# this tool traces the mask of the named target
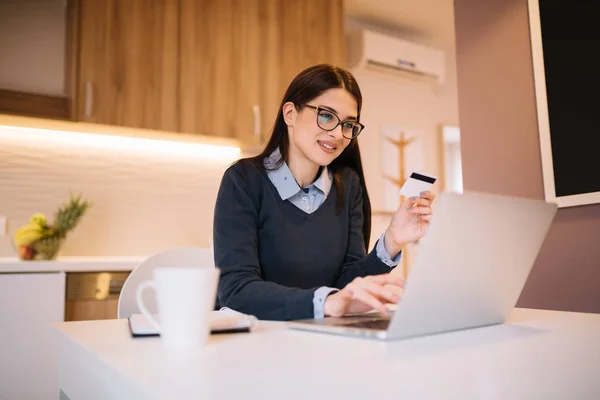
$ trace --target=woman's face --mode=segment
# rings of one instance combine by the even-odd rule
[[[337,157],[341,154],[351,141],[342,135],[342,124],[338,125],[334,130],[328,131],[319,127],[317,121],[319,117],[321,126],[327,126],[327,122],[331,119],[337,122],[336,116],[342,121],[356,121],[358,105],[354,97],[347,90],[340,88],[327,90],[317,97],[306,103],[306,105],[298,104],[297,110],[292,103],[285,103],[283,110],[290,138],[290,146],[289,153],[290,157],[302,157],[319,166],[327,166]],[[315,108],[311,107],[321,107],[320,116]]]

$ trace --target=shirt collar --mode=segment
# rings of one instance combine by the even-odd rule
[[[313,182],[314,186],[321,190],[325,195],[325,197],[327,197],[331,187],[332,183],[332,177],[328,168],[327,167],[323,167],[323,168],[320,175],[314,183]]]
[[[278,169],[268,169],[277,163],[281,157],[279,149],[276,149],[271,155],[264,160],[264,164],[267,169],[267,175],[276,188],[282,200],[286,200],[293,196],[302,189],[297,183],[286,162],[284,161]],[[332,182],[332,178],[328,168],[324,167],[320,175],[309,187],[313,185],[327,196],[330,190]]]

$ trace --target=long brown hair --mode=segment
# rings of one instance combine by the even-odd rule
[[[355,99],[358,105],[357,120],[360,120],[360,115],[362,104],[362,96],[358,84],[350,72],[342,68],[326,64],[320,64],[308,68],[299,73],[290,84],[281,102],[276,120],[270,138],[263,151],[258,155],[245,160],[264,171],[264,159],[268,157],[278,148],[281,154],[281,159],[272,168],[278,168],[284,161],[288,162],[289,136],[283,113],[283,105],[288,102],[293,102],[298,107],[309,102],[327,90],[334,88],[342,88],[349,92]],[[371,229],[371,205],[366,186],[358,141],[355,137],[342,153],[328,166],[333,174],[333,179],[337,194],[336,212],[340,213],[343,206],[343,197],[341,173],[341,169],[345,167],[352,169],[358,174],[362,190],[364,219],[362,231],[365,247],[368,252]]]

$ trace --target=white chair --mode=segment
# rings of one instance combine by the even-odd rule
[[[118,306],[118,318],[128,318],[132,314],[140,312],[136,300],[136,293],[138,285],[144,281],[153,279],[153,270],[155,267],[200,266],[205,267],[210,266],[214,267],[214,257],[212,248],[188,247],[181,247],[167,250],[154,254],[144,261],[134,269],[128,277],[124,284],[119,297]],[[144,291],[143,296],[144,302],[149,312],[154,313],[158,312],[157,311],[154,291]]]

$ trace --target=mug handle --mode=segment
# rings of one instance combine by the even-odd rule
[[[156,291],[156,286],[154,281],[146,281],[138,285],[136,292],[136,301],[139,308],[142,314],[147,320],[158,332],[160,334],[162,329],[160,325],[147,309],[143,303],[142,296],[144,289],[152,287]]]

